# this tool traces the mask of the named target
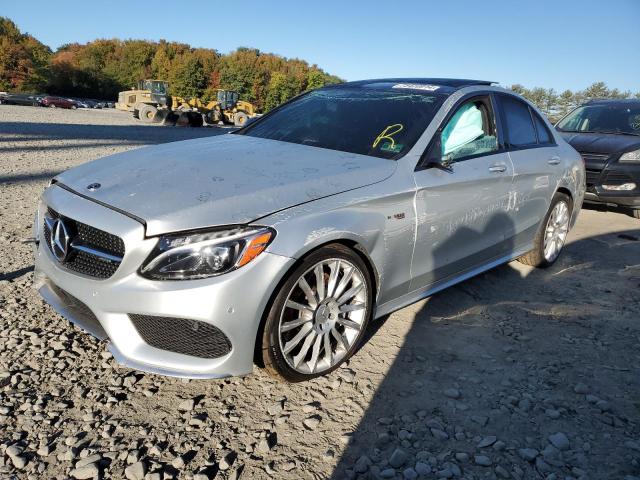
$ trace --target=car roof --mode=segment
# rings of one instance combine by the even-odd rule
[[[601,104],[612,105],[616,105],[623,106],[631,104],[632,105],[640,105],[640,99],[592,99],[583,105],[596,105]]]
[[[421,89],[420,87],[436,87],[430,93],[443,93],[450,94],[457,90],[468,86],[481,85],[489,86],[497,82],[490,81],[466,79],[442,78],[382,78],[378,79],[360,80],[331,85],[331,88],[365,87],[383,90],[394,88],[402,88],[405,86],[410,89],[429,91],[425,88]]]

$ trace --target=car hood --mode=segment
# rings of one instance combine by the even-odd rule
[[[572,133],[568,132],[564,133],[560,133],[566,141],[579,152],[583,152],[603,154],[616,154],[634,150],[640,148],[640,137],[632,135],[626,135],[622,134],[618,135],[610,134],[586,133]]]
[[[147,236],[213,226],[248,223],[279,210],[382,181],[393,173],[397,165],[395,161],[307,146],[240,135],[223,135],[193,140],[157,145],[108,156],[69,170],[56,177],[56,181],[85,197],[135,216],[146,224]],[[89,189],[89,184],[100,184],[98,189]]]

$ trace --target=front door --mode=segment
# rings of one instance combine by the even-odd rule
[[[422,289],[438,281],[453,277],[508,254],[511,247],[508,243],[513,228],[510,213],[513,167],[508,154],[501,146],[495,119],[494,107],[490,94],[466,100],[456,107],[434,137],[427,154],[428,159],[434,154],[433,148],[448,168],[442,168],[442,161],[435,167],[424,166],[415,171],[417,228],[412,267],[411,291]]]

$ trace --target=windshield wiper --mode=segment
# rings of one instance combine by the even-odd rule
[[[592,133],[600,133],[604,134],[621,135],[629,135],[640,136],[640,133],[636,133],[623,131],[600,131],[598,132],[589,132]]]
[[[605,130],[596,131],[582,130],[584,131],[569,130],[565,130],[559,129],[560,132],[565,133],[569,133],[592,134],[602,134],[623,135],[627,135],[640,136],[640,133],[621,131],[603,131]]]

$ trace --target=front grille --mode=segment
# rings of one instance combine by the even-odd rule
[[[602,154],[594,153],[585,152],[581,153],[581,155],[586,162],[591,162],[604,163],[608,160],[609,156],[608,154]]]
[[[581,152],[581,155],[584,161],[586,170],[586,185],[588,191],[595,192],[595,186],[599,184],[599,178],[609,159],[609,155],[605,154],[585,152]]]
[[[125,249],[123,240],[117,236],[78,221],[68,218],[49,208],[46,215],[50,218],[63,220],[70,233],[71,252],[62,264],[66,268],[85,275],[101,279],[106,279],[112,276],[120,266],[120,261],[107,258],[100,253],[120,258],[124,257]],[[49,226],[45,220],[43,230],[43,235],[49,249],[51,250],[51,232]],[[89,248],[92,252],[82,251],[72,245],[79,245]]]
[[[586,172],[586,182],[587,188],[595,186],[598,182],[601,172],[600,170],[595,170],[587,169]]]
[[[213,325],[197,320],[134,314],[128,315],[138,333],[147,344],[156,348],[192,356],[209,359],[222,357],[231,351],[231,343],[222,331]]]

